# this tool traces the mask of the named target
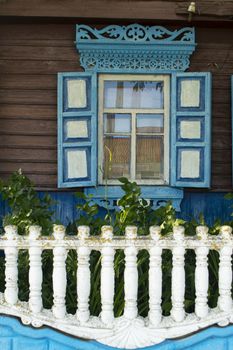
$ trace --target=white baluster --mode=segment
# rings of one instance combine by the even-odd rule
[[[208,298],[207,300],[209,274],[208,269],[208,259],[209,247],[201,246],[196,249],[196,258],[195,281],[196,294],[195,307],[195,312],[198,317],[203,318],[208,315]],[[197,236],[200,240],[205,241],[208,237],[208,228],[205,226],[199,226],[196,228]]]
[[[60,319],[65,317],[66,311],[65,300],[66,292],[66,286],[67,282],[66,277],[66,266],[65,262],[66,262],[67,253],[66,248],[62,247],[62,241],[65,236],[65,227],[61,225],[54,225],[54,229],[53,234],[58,244],[53,250],[53,303],[54,301],[53,309],[53,313],[55,317]]]
[[[42,296],[41,292],[42,284],[42,275],[41,256],[42,250],[39,244],[38,239],[41,234],[41,226],[31,226],[29,229],[29,246],[30,244],[29,253],[30,266],[29,273],[29,281],[30,289],[29,300],[29,304],[30,310],[34,313],[39,313],[42,308]]]
[[[83,323],[87,322],[90,316],[89,305],[90,287],[91,289],[90,278],[90,273],[89,262],[91,249],[85,246],[85,239],[89,237],[90,231],[89,226],[78,226],[78,236],[81,245],[78,249],[78,258],[77,281],[77,294],[78,304],[77,317],[80,322]]]
[[[172,306],[171,315],[173,319],[177,322],[182,322],[185,316],[184,304],[185,284],[184,256],[185,250],[183,245],[184,237],[184,227],[178,226],[173,228],[173,232],[174,238],[177,244],[172,250],[173,256],[172,280]]]
[[[13,305],[17,303],[18,299],[18,270],[17,263],[18,259],[17,238],[17,227],[12,225],[10,225],[5,227],[5,236],[7,239],[7,245],[5,249],[5,285],[6,287],[4,295],[5,296],[5,300],[8,304]]]
[[[149,250],[150,256],[149,279],[149,313],[148,315],[150,322],[153,326],[157,326],[161,322],[162,314],[161,306],[162,288],[162,271],[161,267],[162,257],[161,259],[162,252],[162,248],[158,246],[154,246]],[[150,227],[150,234],[152,239],[156,242],[158,242],[160,238],[161,228],[158,226]]]
[[[101,318],[104,323],[108,324],[113,322],[114,318],[113,306],[114,300],[114,257],[115,251],[111,246],[107,246],[109,241],[111,241],[113,236],[113,230],[111,226],[103,226],[101,230],[102,234],[101,236],[105,241],[106,246],[102,248],[102,253],[101,284],[101,299],[102,307]]]
[[[125,292],[125,304],[124,315],[126,318],[131,320],[136,318],[138,313],[137,306],[138,281],[137,258],[137,249],[133,245],[133,241],[137,236],[137,227],[133,226],[128,226],[125,233],[127,239],[131,240],[130,246],[125,249],[125,270],[124,274]]]
[[[232,280],[232,273],[231,262],[232,248],[231,244],[232,228],[229,226],[222,226],[220,230],[220,234],[222,238],[224,244],[220,250],[219,255],[220,253],[219,276],[219,293],[220,295],[218,301],[218,305],[221,310],[227,312],[232,308],[231,288]]]

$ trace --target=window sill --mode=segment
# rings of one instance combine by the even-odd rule
[[[171,201],[176,211],[178,212],[182,209],[180,209],[181,202],[183,198],[183,189],[174,188],[167,186],[141,186],[142,196],[145,199],[151,202],[153,209],[155,209],[166,204],[166,202]],[[122,197],[124,193],[122,189],[118,186],[100,186],[93,188],[85,188],[83,192],[87,195],[93,195],[93,202],[105,208],[112,209],[117,209],[117,201]]]

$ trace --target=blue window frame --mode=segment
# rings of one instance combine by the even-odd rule
[[[93,187],[99,186],[98,179],[98,126],[99,122],[98,109],[98,75],[106,73],[110,74],[157,75],[169,75],[170,83],[169,160],[167,165],[169,169],[168,181],[162,186],[142,186],[142,190],[146,193],[150,192],[152,197],[161,187],[164,199],[166,197],[164,191],[172,198],[172,189],[188,187],[210,187],[210,181],[211,104],[211,77],[209,73],[187,73],[183,72],[189,67],[189,57],[196,48],[194,28],[183,28],[179,30],[171,31],[159,26],[147,27],[136,24],[127,26],[111,26],[98,30],[85,25],[78,25],[76,34],[77,38],[76,45],[80,55],[80,62],[86,72],[59,73],[58,78],[58,184],[59,188],[70,187],[92,187],[96,194],[101,196],[102,191]],[[118,186],[109,186],[109,190],[115,195],[119,188]],[[127,114],[127,109],[123,110]]]

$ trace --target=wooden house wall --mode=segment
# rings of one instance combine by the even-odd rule
[[[57,118],[56,114],[57,92],[57,72],[81,71],[78,55],[75,48],[75,24],[36,24],[0,24],[0,177],[5,178],[13,171],[20,168],[33,180],[38,188],[45,190],[57,190]],[[231,132],[230,77],[233,71],[233,47],[232,28],[212,28],[198,27],[196,33],[197,49],[191,59],[190,71],[211,71],[213,75],[213,88],[212,92],[213,110],[212,135],[212,191],[222,191],[231,189]]]

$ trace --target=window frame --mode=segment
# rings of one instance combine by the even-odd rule
[[[120,113],[130,113],[136,115],[136,113],[156,113],[160,113],[164,115],[164,166],[163,179],[146,179],[140,180],[132,177],[132,173],[136,174],[135,167],[136,169],[136,127],[133,127],[130,134],[131,136],[131,157],[135,160],[134,165],[131,161],[130,174],[129,181],[134,181],[139,185],[169,185],[170,161],[170,115],[171,105],[170,107],[171,99],[170,93],[171,75],[169,74],[126,74],[122,73],[104,74],[99,73],[98,76],[98,185],[120,185],[120,182],[116,179],[104,179],[102,170],[104,157],[103,145],[104,135],[104,129],[103,116],[105,112],[104,103],[104,81],[108,80],[119,81],[163,81],[164,85],[164,104],[163,109],[121,109]]]

